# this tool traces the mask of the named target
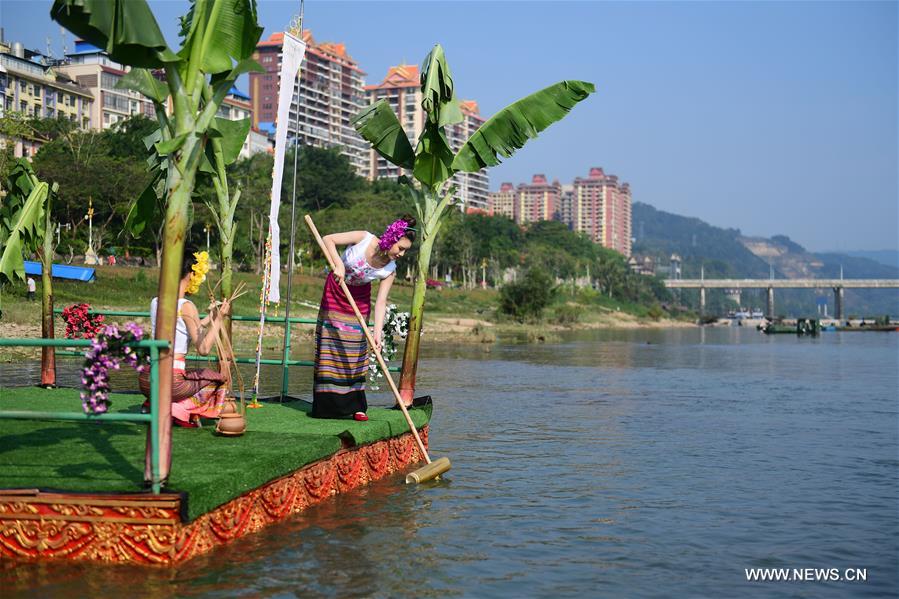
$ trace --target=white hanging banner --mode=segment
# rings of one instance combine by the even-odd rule
[[[283,39],[279,84],[278,106],[275,137],[275,148],[269,221],[270,225],[269,236],[271,244],[271,254],[270,269],[268,275],[270,283],[268,301],[276,303],[280,301],[279,287],[280,279],[280,256],[279,252],[280,232],[278,221],[287,137],[290,109],[293,98],[294,86],[305,53],[306,43],[285,31]]]

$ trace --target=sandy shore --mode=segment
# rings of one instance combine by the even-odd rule
[[[440,342],[483,344],[494,344],[500,336],[538,343],[557,339],[559,333],[570,331],[608,329],[651,329],[696,327],[695,323],[677,320],[663,319],[655,320],[643,319],[622,312],[595,314],[590,320],[569,325],[546,323],[533,324],[509,322],[496,323],[476,318],[458,318],[437,314],[425,317],[422,345]],[[249,355],[255,353],[258,331],[255,323],[235,322],[233,327],[235,348],[238,355]],[[40,323],[26,324],[4,322],[0,328],[0,337],[23,338],[39,338],[41,334]],[[272,325],[267,327],[262,343],[264,355],[280,353],[283,343],[283,330],[281,326]],[[36,348],[4,348],[0,353],[0,362],[10,362],[21,359],[38,359],[41,351]],[[314,327],[298,325],[292,331],[293,344],[310,343],[314,337]],[[57,322],[56,336],[61,338],[64,334],[63,327]]]

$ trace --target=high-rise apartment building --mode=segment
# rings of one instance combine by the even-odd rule
[[[585,233],[595,242],[618,251],[628,257],[631,253],[631,194],[629,184],[619,183],[617,175],[605,175],[603,169],[593,167],[586,178],[579,177],[575,179],[571,196],[565,209],[561,211],[566,217],[563,221],[574,231]]]
[[[605,174],[601,168],[592,168],[587,178],[577,177],[573,184],[560,185],[556,180],[550,184],[544,175],[534,175],[530,184],[519,184],[516,189],[512,183],[503,183],[499,191],[489,193],[489,210],[494,214],[507,215],[517,223],[522,225],[540,220],[559,220],[567,225],[574,231],[586,234],[594,242],[617,251],[626,256],[631,256],[631,191],[628,183],[619,183],[617,176]]]
[[[571,228],[571,222],[573,222],[574,196],[574,186],[571,184],[562,184],[561,193],[557,210],[557,216],[558,220],[566,224]]]
[[[402,64],[389,68],[386,76],[380,84],[365,86],[369,105],[385,98],[396,114],[413,148],[424,127],[425,114],[421,106],[422,96],[420,89],[420,74],[418,66]],[[485,169],[475,173],[457,173],[451,181],[457,186],[458,197],[466,208],[486,210],[489,191],[489,180]],[[463,121],[446,127],[447,140],[455,153],[464,143],[481,125],[485,119],[480,116],[477,102],[468,100],[459,102],[463,117]],[[369,157],[369,167],[370,179],[400,176],[402,169],[390,163],[371,150]]]
[[[58,67],[46,65],[42,55],[27,50],[19,43],[8,44],[0,40],[0,116],[9,113],[19,113],[26,118],[68,118],[80,128],[87,129],[91,127],[94,98],[88,90],[80,86]],[[0,139],[1,145],[12,144],[15,157],[32,156],[37,150],[43,141],[33,136]]]
[[[516,188],[515,208],[515,219],[518,224],[524,224],[544,220],[551,220],[555,218],[562,191],[562,186],[558,181],[548,182],[544,174],[535,174],[530,184],[521,184]]]
[[[294,83],[293,97],[287,129],[290,137],[298,135],[300,144],[323,148],[338,147],[360,176],[368,176],[369,146],[356,132],[350,121],[366,104],[364,85],[364,73],[342,43],[316,43],[309,30],[303,30],[303,39],[306,44],[305,56],[300,71],[300,84]],[[265,73],[250,73],[250,92],[254,117],[253,128],[264,129],[277,119],[280,57],[284,33],[278,32],[258,44],[253,57],[265,68]]]
[[[513,220],[516,220],[515,205],[516,192],[514,184],[509,182],[502,183],[499,191],[489,193],[488,198],[488,212],[493,215],[499,215],[506,216]]]

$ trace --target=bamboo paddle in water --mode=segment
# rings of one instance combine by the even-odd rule
[[[414,471],[406,476],[406,483],[420,483],[436,478],[450,469],[451,465],[449,458],[443,457],[432,461],[404,404],[381,353],[377,350],[366,321],[360,312],[345,281],[340,280],[340,285],[349,302],[384,375],[388,383],[423,456],[428,465]],[[305,214],[305,222],[322,250],[333,272],[336,268],[332,258],[310,216]]]

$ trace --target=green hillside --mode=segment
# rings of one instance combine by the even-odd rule
[[[811,253],[785,235],[777,235],[770,238],[751,238],[743,236],[740,230],[715,227],[697,218],[686,217],[662,211],[643,203],[634,203],[632,215],[633,230],[636,238],[633,251],[636,255],[653,257],[659,265],[667,266],[672,252],[682,258],[682,277],[698,279],[701,271],[709,278],[840,278],[854,279],[865,278],[899,278],[899,269],[864,257],[835,253]],[[860,315],[899,314],[899,294],[894,290],[846,290],[847,314]],[[776,313],[793,316],[817,314],[819,303],[826,301],[831,314],[833,309],[833,296],[828,290],[779,290],[775,296]],[[708,297],[709,311],[723,312],[734,307],[720,291],[710,291]],[[765,300],[761,291],[749,290],[742,294],[742,306],[762,308]],[[682,297],[683,302],[696,308],[699,294],[684,291]]]

